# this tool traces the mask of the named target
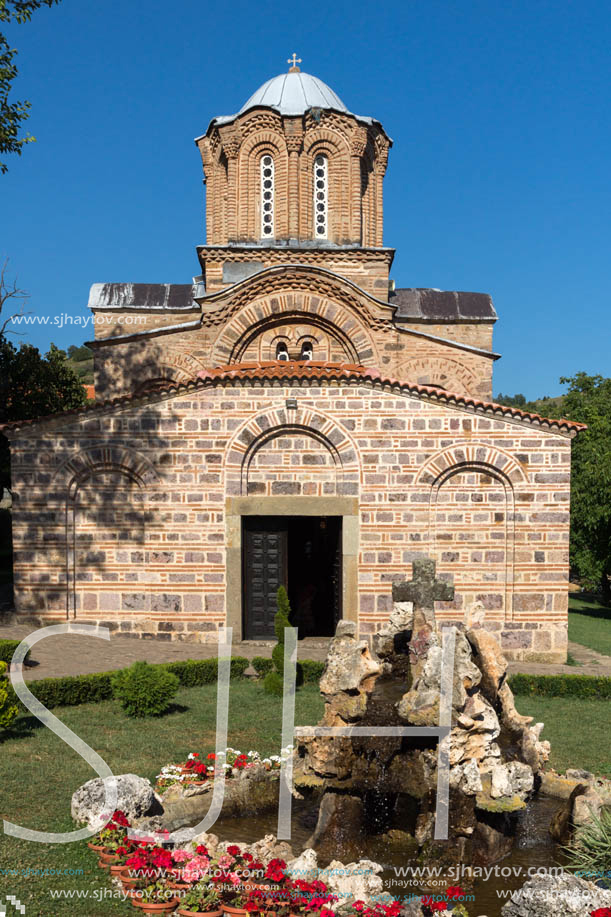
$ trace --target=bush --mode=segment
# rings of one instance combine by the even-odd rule
[[[16,640],[0,639],[0,660],[9,664],[11,663],[12,657],[17,647],[21,641]],[[30,655],[30,650],[28,650],[25,658],[28,659]]]
[[[259,677],[263,677],[273,670],[273,662],[271,658],[267,658],[258,656],[252,659],[251,663],[256,672]]]
[[[122,707],[129,716],[138,717],[158,716],[166,712],[172,700],[176,694],[180,683],[178,676],[164,668],[155,667],[144,661],[138,661],[126,669],[118,671],[111,676],[113,696],[118,699]]]
[[[274,621],[275,634],[278,642],[272,651],[272,658],[274,669],[269,671],[264,680],[264,688],[267,693],[282,697],[283,691],[284,659],[285,651],[285,628],[290,627],[290,605],[286,589],[281,585],[277,592],[277,611]]]
[[[7,729],[18,714],[19,710],[16,701],[16,697],[11,684],[5,676],[8,667],[6,661],[0,661],[0,731]]]
[[[581,699],[606,699],[611,698],[611,677],[580,675],[535,675],[517,674],[510,677],[509,682],[512,691],[518,695],[552,697],[571,697]]]
[[[304,659],[299,664],[300,673],[302,682],[307,684],[319,682],[324,670],[325,664],[324,662]]]

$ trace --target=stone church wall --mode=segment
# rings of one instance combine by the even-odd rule
[[[410,575],[410,562],[420,553],[436,557],[440,572],[456,584],[456,601],[438,607],[441,619],[461,621],[475,604],[484,610],[486,627],[497,632],[505,652],[512,658],[564,660],[566,652],[570,437],[523,421],[506,420],[426,401],[391,388],[367,385],[237,383],[209,385],[174,397],[155,396],[138,403],[43,422],[11,433],[13,455],[16,603],[23,620],[99,622],[132,635],[198,640],[213,638],[226,616],[229,499],[340,497],[358,501],[357,606],[343,612],[358,618],[361,634],[373,634],[391,610],[391,582]],[[287,399],[297,399],[297,409],[287,408]]]

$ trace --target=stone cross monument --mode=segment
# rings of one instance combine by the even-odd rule
[[[408,582],[394,583],[392,589],[393,602],[412,602],[414,612],[412,632],[409,648],[410,663],[414,680],[421,672],[430,644],[435,625],[434,601],[453,601],[455,592],[454,586],[436,578],[436,563],[433,559],[423,557],[413,560],[413,579]]]

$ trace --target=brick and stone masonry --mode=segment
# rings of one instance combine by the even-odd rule
[[[311,366],[305,379],[278,364],[245,369],[237,381],[230,369],[210,379],[9,431],[17,481],[14,508],[16,598],[21,614],[46,622],[74,619],[103,623],[122,632],[190,639],[215,639],[217,628],[232,616],[228,561],[232,500],[268,501],[266,512],[275,512],[282,501],[321,497],[332,513],[339,498],[344,516],[355,516],[358,540],[353,585],[344,583],[345,616],[357,619],[362,635],[372,634],[390,613],[392,583],[406,576],[412,559],[423,554],[435,557],[440,575],[456,585],[455,601],[437,606],[440,620],[463,620],[475,602],[484,606],[486,627],[496,632],[509,658],[564,661],[566,655],[570,440],[578,425],[543,422],[520,412],[450,402],[433,390],[385,382],[364,370],[343,372]],[[286,409],[287,398],[297,399],[297,409]]]

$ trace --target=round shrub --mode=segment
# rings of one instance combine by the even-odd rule
[[[164,669],[153,666],[144,661],[137,661],[131,667],[115,672],[111,678],[113,696],[118,699],[122,707],[129,716],[138,717],[159,716],[167,710],[179,687],[179,680],[176,675]]]

